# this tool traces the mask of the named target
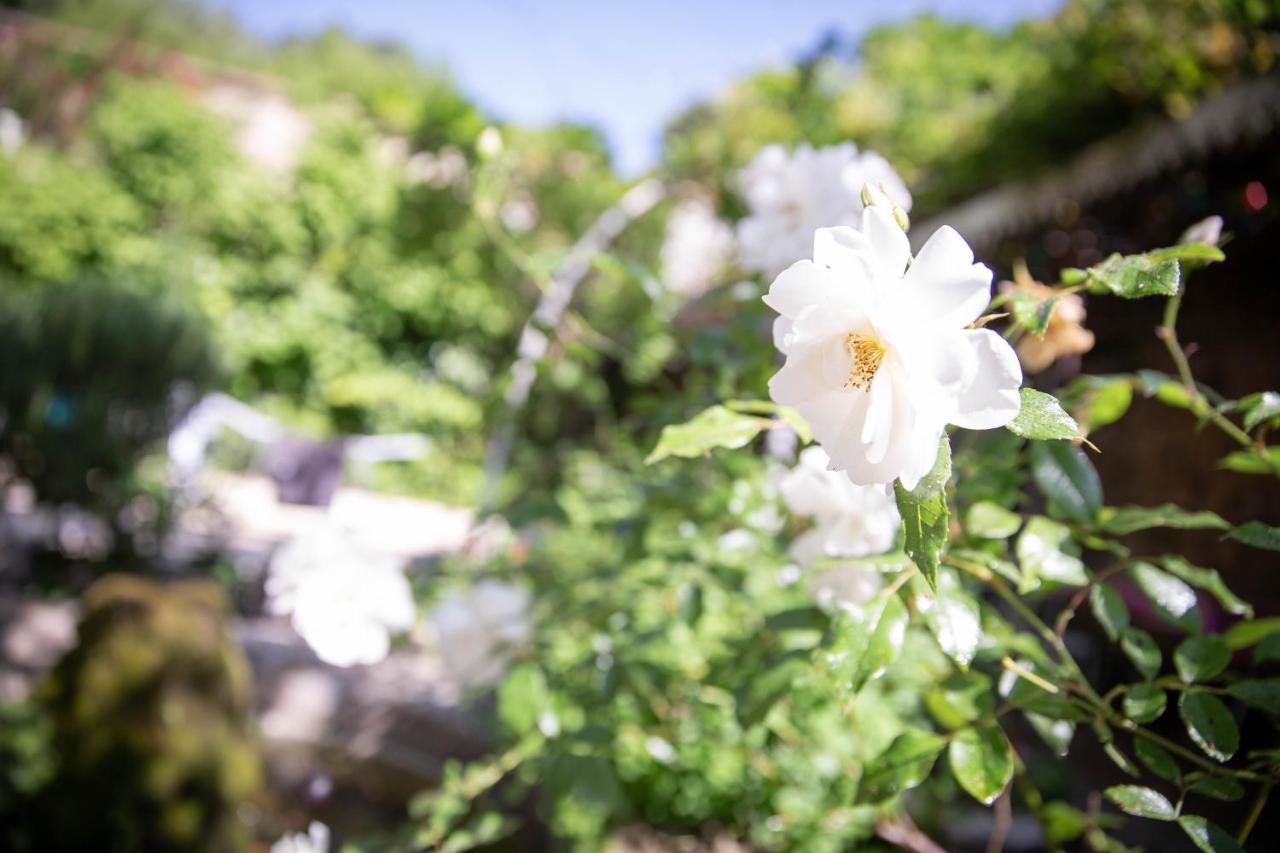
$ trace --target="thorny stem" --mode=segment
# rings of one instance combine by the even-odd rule
[[[1036,685],[1047,692],[1054,694],[1061,693],[1059,688],[1045,679],[1018,664],[1008,656],[1004,656],[1001,661],[1002,666],[1007,670]]]
[[[1182,758],[1210,775],[1233,777],[1244,781],[1269,783],[1273,781],[1270,777],[1250,771],[1226,767],[1215,764],[1185,747],[1133,722],[1105,705],[1097,705],[1085,700],[1074,698],[1067,699],[1082,710],[1095,714],[1117,728],[1149,741]]]
[[[1078,682],[1073,686],[1093,703],[1100,705],[1102,701],[1067,648],[1065,643],[1005,581],[980,564],[948,555],[945,559],[948,564],[974,575],[985,582],[1030,626],[1038,633],[1042,640],[1052,648],[1060,663],[1067,668]]]
[[[1260,790],[1245,821],[1240,830],[1237,839],[1238,843],[1243,846],[1254,827],[1264,808],[1274,783],[1269,781]]]
[[[1162,322],[1156,331],[1157,337],[1163,341],[1176,367],[1184,389],[1191,399],[1193,413],[1210,421],[1236,442],[1257,456],[1274,473],[1280,476],[1280,465],[1261,449],[1248,434],[1215,408],[1205,397],[1195,382],[1186,353],[1177,336],[1176,322],[1184,292],[1180,289],[1166,304]]]
[[[1049,816],[1046,812],[1044,799],[1038,788],[1032,783],[1027,774],[1026,766],[1015,751],[1013,759],[1014,773],[1014,784],[1023,801],[1035,816],[1046,836],[1046,848],[1052,853],[1059,853],[1062,848],[1057,844],[1049,845],[1047,828],[1049,821]]]
[[[1126,569],[1131,562],[1137,562],[1137,559],[1126,559],[1118,562],[1094,577],[1088,584],[1081,588],[1073,595],[1055,623],[1055,633],[1060,638],[1064,637],[1067,626],[1073,618],[1078,609],[1089,595],[1094,587],[1102,583],[1112,576]]]
[[[913,565],[900,573],[881,594],[886,597],[891,596],[916,574],[919,569]]]
[[[948,555],[943,559],[947,564],[978,577],[994,589],[1054,651],[1060,662],[1069,670],[1077,681],[1073,683],[1065,683],[1060,687],[1073,688],[1080,698],[1068,695],[1067,700],[1083,710],[1115,727],[1152,742],[1212,775],[1227,776],[1246,781],[1274,784],[1274,780],[1267,776],[1250,771],[1225,767],[1215,764],[1183,746],[1132,722],[1111,708],[1110,701],[1117,694],[1113,689],[1106,700],[1097,694],[1061,638],[1000,578],[978,563]]]

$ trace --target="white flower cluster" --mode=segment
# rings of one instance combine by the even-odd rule
[[[774,323],[774,339],[786,362],[768,384],[774,401],[795,408],[808,422],[835,469],[844,471],[855,484],[889,486],[897,479],[910,490],[932,467],[946,425],[985,430],[1006,425],[1019,413],[1022,371],[1012,347],[994,331],[971,327],[989,303],[992,272],[977,262],[965,240],[949,226],[936,231],[913,259],[907,237],[891,211],[877,204],[863,210],[859,227],[819,228],[814,236],[813,259],[795,262],[776,278],[763,300],[780,315]]]
[[[283,836],[271,846],[270,853],[328,853],[330,842],[330,829],[322,823],[314,821],[309,824],[307,833],[294,833]]]
[[[690,197],[679,202],[672,211],[667,221],[664,242],[661,249],[662,282],[667,289],[686,298],[696,297],[717,283],[718,276],[724,271],[734,252],[735,242],[732,226],[716,216],[712,203],[704,197]]]
[[[501,679],[510,660],[528,648],[533,636],[533,623],[529,612],[530,596],[528,589],[496,580],[486,579],[465,590],[452,591],[433,609],[432,620],[440,650],[453,673],[466,687],[477,688],[491,686]]]
[[[792,514],[814,519],[814,526],[795,540],[790,550],[791,557],[803,567],[823,558],[854,558],[880,554],[891,549],[901,521],[894,500],[881,489],[853,484],[843,472],[831,470],[829,457],[821,447],[811,445],[800,454],[799,463],[783,480],[780,487],[784,504]]]
[[[750,213],[737,224],[738,260],[743,269],[772,276],[809,254],[815,229],[840,225],[856,226],[864,206],[862,195],[864,186],[880,187],[892,202],[907,212],[911,206],[910,192],[887,160],[873,152],[861,152],[851,143],[814,149],[803,143],[790,152],[781,145],[765,146],[739,175],[740,189]]]
[[[416,616],[411,588],[404,574],[403,559],[374,549],[340,529],[326,528],[311,535],[292,540],[274,554],[266,583],[268,611],[276,615],[289,615],[294,628],[322,661],[339,667],[376,663],[388,655],[392,635],[410,630]]]

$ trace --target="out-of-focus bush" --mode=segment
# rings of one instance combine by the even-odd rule
[[[250,676],[246,661],[227,632],[227,604],[213,583],[193,581],[164,585],[126,574],[103,577],[85,593],[78,645],[58,665],[38,692],[52,720],[57,775],[38,797],[32,816],[37,822],[38,849],[125,851],[232,851],[244,849],[244,830],[238,810],[258,788],[260,766],[250,734]]]
[[[28,147],[13,158],[0,158],[0,239],[0,269],[10,273],[16,284],[29,286],[43,282],[66,281],[87,268],[114,267],[144,219],[137,203],[98,168],[80,164],[52,153]]]
[[[851,139],[888,157],[910,183],[920,213],[933,213],[963,197],[1006,180],[1023,177],[1144,116],[1184,115],[1195,100],[1237,79],[1263,73],[1276,64],[1274,35],[1280,23],[1275,5],[1244,0],[1072,0],[1052,19],[1023,22],[1003,32],[926,17],[873,29],[856,45],[833,38],[794,67],[766,71],[738,82],[717,99],[696,106],[670,124],[666,139],[666,164],[673,172],[733,192],[733,175],[764,145],[771,142],[824,144]]]
[[[25,702],[0,703],[0,847],[13,853],[37,853],[36,829],[31,818],[34,798],[52,777],[54,770],[49,719],[33,703]]]
[[[185,408],[215,377],[215,356],[204,324],[198,317],[171,304],[105,284],[83,283],[43,288],[31,294],[11,295],[0,301],[0,362],[7,366],[0,374],[0,452],[13,458],[19,474],[32,482],[40,498],[52,502],[70,501],[111,511],[129,496],[131,474],[142,456],[167,434]]]
[[[92,112],[87,134],[103,158],[108,169],[119,185],[159,216],[209,198],[223,170],[234,161],[227,126],[194,103],[186,94],[164,82],[120,80],[112,81]]]

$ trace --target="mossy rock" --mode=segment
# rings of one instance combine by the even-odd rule
[[[227,632],[228,609],[222,592],[210,582],[188,581],[163,584],[134,576],[116,574],[102,578],[86,591],[77,647],[61,661],[37,693],[52,720],[58,773],[40,800],[48,849],[116,851],[231,851],[245,848],[244,828],[237,811],[258,789],[261,768],[251,733],[250,673],[244,657]]]

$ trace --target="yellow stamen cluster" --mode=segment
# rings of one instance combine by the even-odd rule
[[[844,341],[853,362],[843,387],[853,390],[868,390],[877,371],[882,363],[886,350],[876,338],[858,333],[846,334]]]

